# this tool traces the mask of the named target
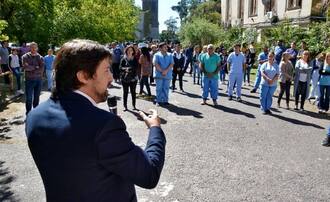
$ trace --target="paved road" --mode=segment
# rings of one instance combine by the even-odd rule
[[[145,190],[137,188],[139,201],[149,202],[166,201],[296,201],[330,201],[330,163],[329,148],[322,147],[320,143],[324,137],[326,128],[330,123],[329,116],[320,116],[314,112],[301,113],[276,107],[273,115],[262,115],[259,109],[258,95],[249,93],[248,89],[243,90],[243,103],[228,100],[224,95],[224,90],[220,90],[219,107],[200,105],[200,98],[201,90],[199,86],[191,84],[191,77],[187,76],[184,88],[189,93],[171,93],[170,98],[171,105],[165,108],[157,107],[163,122],[163,128],[167,137],[166,163],[158,186],[153,190]],[[29,152],[24,132],[24,125],[19,122],[10,126],[9,130],[0,141],[0,201],[45,201],[44,191],[40,177]],[[134,142],[143,147],[147,139],[147,130],[143,122],[139,120],[134,112],[121,112],[123,102],[119,101],[120,114],[127,124],[128,130]],[[24,103],[18,102],[10,105],[0,113],[0,117],[13,121],[15,116],[24,115]],[[136,106],[143,110],[156,107],[150,101],[139,99]],[[121,90],[118,86],[111,91],[116,95],[122,95]],[[42,96],[43,101],[50,93],[44,92]],[[309,110],[315,111],[315,106],[308,106]],[[99,107],[106,108],[103,103]],[[17,116],[17,120],[23,119]]]

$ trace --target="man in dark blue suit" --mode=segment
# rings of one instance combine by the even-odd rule
[[[141,112],[142,117],[150,129],[147,147],[143,150],[132,142],[126,130],[126,126],[121,118],[97,107],[96,104],[105,101],[107,96],[107,87],[112,83],[112,75],[109,69],[111,57],[109,50],[96,42],[85,40],[73,40],[64,44],[57,55],[54,65],[55,73],[55,87],[50,98],[28,114],[26,122],[26,131],[29,147],[42,178],[45,187],[47,202],[70,202],[113,201],[117,202],[126,201],[137,201],[134,184],[144,188],[154,188],[158,182],[164,162],[166,140],[160,125],[160,120],[155,110],[148,116]]]

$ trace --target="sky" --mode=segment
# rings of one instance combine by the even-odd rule
[[[178,5],[176,4],[180,1],[178,0],[159,0],[158,6],[159,8],[158,7],[159,14],[158,12],[159,27],[160,33],[162,30],[166,30],[166,25],[163,23],[172,16],[175,17],[179,17],[178,13],[172,10],[171,7],[174,5]],[[135,0],[135,4],[140,7],[142,8],[142,0]],[[179,19],[177,20],[178,24],[177,23],[178,27],[180,24]]]

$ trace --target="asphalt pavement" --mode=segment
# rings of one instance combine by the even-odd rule
[[[184,77],[184,92],[176,91],[170,94],[170,105],[157,107],[153,104],[152,99],[138,98],[137,103],[137,108],[146,111],[151,108],[157,109],[162,119],[162,126],[167,138],[166,156],[165,165],[158,186],[152,190],[137,188],[138,199],[143,202],[212,201],[330,201],[330,163],[329,148],[321,146],[321,141],[325,137],[326,127],[330,125],[330,115],[318,115],[316,107],[308,104],[306,112],[299,112],[276,107],[276,98],[274,98],[273,115],[263,115],[259,107],[259,95],[249,93],[250,87],[244,87],[242,96],[243,102],[229,101],[225,93],[226,85],[220,85],[218,106],[207,105],[201,106],[201,90],[200,86],[192,84],[192,78],[188,75]],[[25,107],[23,100],[17,100],[0,111],[0,178],[0,201],[21,201],[34,202],[45,201],[45,195],[42,181],[28,148],[24,131],[24,117]],[[137,145],[144,147],[147,140],[148,129],[135,111],[131,110],[123,112],[122,101],[118,100],[119,114],[126,124],[128,132]],[[117,83],[110,91],[113,95],[122,96],[122,89]],[[49,97],[49,92],[43,91],[41,97],[43,101]],[[101,103],[99,107],[107,109],[106,103]],[[127,108],[132,109],[131,102],[129,98]],[[156,94],[154,85],[151,93]]]

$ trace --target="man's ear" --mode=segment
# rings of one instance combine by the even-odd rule
[[[89,79],[89,78],[86,72],[85,72],[81,70],[76,73],[77,78],[79,81],[80,82],[84,84],[88,84],[87,83]]]

